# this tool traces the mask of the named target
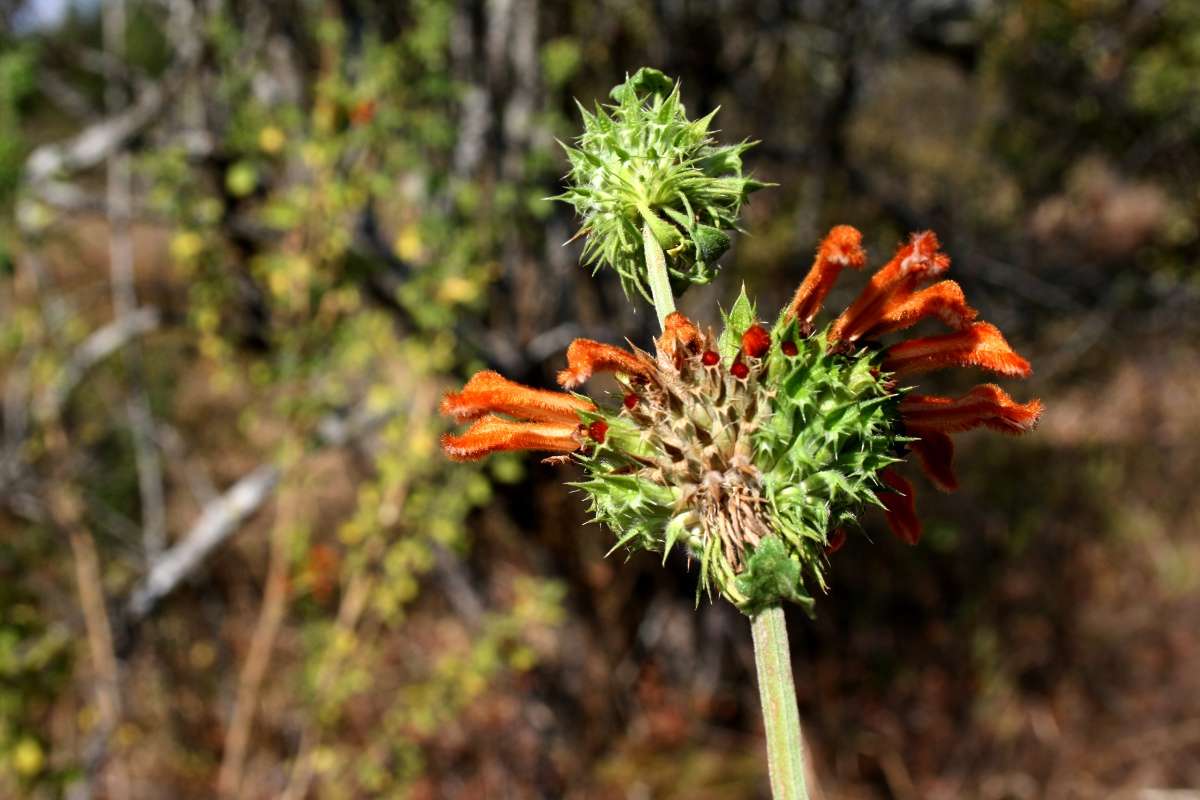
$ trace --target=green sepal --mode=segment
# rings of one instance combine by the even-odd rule
[[[802,563],[795,557],[778,537],[769,537],[762,540],[747,561],[744,571],[734,580],[738,591],[744,598],[738,605],[739,610],[751,617],[770,607],[789,601],[801,606],[808,615],[813,616],[815,603],[805,588]]]

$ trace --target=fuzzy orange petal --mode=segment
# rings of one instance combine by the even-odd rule
[[[947,433],[961,432],[980,427],[1015,434],[1027,432],[1035,427],[1043,411],[1043,404],[1037,399],[1024,403],[1016,402],[996,384],[981,384],[959,398],[927,395],[909,395],[900,400],[899,411],[908,429],[923,436],[928,431]]]
[[[893,533],[902,541],[910,545],[915,545],[920,539],[922,530],[920,522],[916,515],[913,488],[909,482],[893,470],[888,469],[881,472],[880,477],[884,484],[894,491],[882,492],[878,496],[884,507],[885,516]]]
[[[938,239],[932,231],[912,234],[909,242],[901,247],[889,262],[875,273],[858,297],[835,321],[830,333],[830,341],[854,342],[873,328],[888,305],[898,295],[904,298],[919,282],[935,277],[949,269],[949,257],[940,252]]]
[[[955,281],[945,280],[934,284],[921,291],[902,297],[895,297],[883,311],[878,321],[867,333],[873,337],[909,328],[927,317],[935,316],[953,330],[963,330],[978,316],[977,311],[968,305],[961,287]]]
[[[786,318],[795,318],[802,324],[809,324],[822,307],[824,300],[843,268],[861,269],[866,261],[866,254],[862,246],[862,233],[851,226],[840,225],[831,229],[819,247],[810,270],[796,292],[788,308]]]
[[[567,352],[568,368],[558,373],[557,380],[564,388],[574,388],[584,383],[597,372],[619,372],[643,378],[649,378],[654,367],[644,359],[617,346],[586,339],[575,339],[569,347]]]
[[[952,442],[947,434],[937,431],[929,431],[920,433],[920,439],[908,444],[917,457],[922,470],[935,486],[942,491],[951,492],[958,488],[958,482],[952,466],[954,447]]]
[[[1028,362],[1013,350],[995,326],[984,322],[975,322],[965,329],[951,334],[913,339],[896,344],[889,349],[883,363],[884,370],[895,373],[896,377],[903,377],[951,366],[984,368],[1005,375],[1021,377],[1028,376],[1032,371]]]
[[[595,411],[595,405],[589,401],[563,392],[537,389],[513,382],[493,371],[481,371],[471,378],[461,392],[448,394],[443,398],[440,408],[442,414],[452,417],[460,422],[479,418],[491,412],[504,413],[523,420],[546,422],[578,423],[580,411]]]
[[[515,422],[490,415],[477,420],[463,435],[444,434],[441,439],[441,446],[448,456],[455,461],[471,461],[480,459],[492,453],[502,451],[527,450],[567,453],[575,451],[580,447],[579,426],[558,423],[532,422]]]

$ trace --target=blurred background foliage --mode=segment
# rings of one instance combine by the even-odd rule
[[[950,497],[922,491],[927,541],[909,550],[883,534],[878,520],[839,553],[816,621],[792,619],[798,692],[826,798],[1109,798],[1200,786],[1200,500],[1200,406],[1200,7],[1190,0],[1034,0],[554,2],[531,0],[109,0],[0,0],[0,356],[4,418],[0,472],[0,797],[765,797],[766,785],[748,626],[731,607],[693,604],[695,576],[682,559],[602,557],[611,544],[561,482],[572,470],[510,459],[450,469],[438,452],[440,393],[484,365],[548,386],[572,337],[646,343],[655,326],[649,308],[630,309],[612,277],[582,271],[569,207],[549,202],[567,165],[557,142],[578,132],[574,97],[588,104],[642,63],[679,75],[692,112],[718,107],[723,139],[761,139],[746,159],[755,176],[780,185],[756,194],[721,278],[683,298],[683,309],[712,324],[744,279],[765,309],[791,295],[821,234],[835,222],[860,226],[877,261],[909,230],[937,229],[970,298],[1036,365],[1031,387],[1050,408],[1040,432],[1022,441],[964,438],[959,455],[964,489]],[[857,290],[848,279],[830,306]]]

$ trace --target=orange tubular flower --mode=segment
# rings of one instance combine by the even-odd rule
[[[908,428],[915,432],[934,431],[944,433],[960,432],[982,427],[1006,433],[1018,434],[1032,430],[1043,410],[1043,404],[1037,399],[1024,404],[1016,402],[999,387],[993,384],[984,384],[975,387],[965,395],[957,399],[939,396],[909,395],[900,402],[900,412]]]
[[[807,276],[795,293],[786,313],[788,318],[796,318],[802,326],[809,327],[812,320],[820,310],[824,300],[843,268],[861,269],[866,261],[866,254],[862,247],[862,234],[850,225],[839,225],[830,230],[818,249],[814,262]]]
[[[458,421],[477,420],[464,434],[444,434],[441,440],[442,449],[454,460],[465,461],[476,460],[494,452],[513,450],[530,450],[569,453],[581,448],[585,436],[602,440],[605,433],[592,425],[585,427],[581,413],[594,412],[597,407],[589,400],[563,392],[536,389],[511,381],[492,371],[482,371],[472,377],[461,392],[449,393],[442,399],[440,411]],[[497,413],[509,415],[515,419],[500,418]]]
[[[852,343],[871,332],[895,299],[905,300],[918,283],[947,271],[950,262],[948,257],[940,252],[938,238],[930,231],[912,235],[909,243],[901,247],[890,261],[874,275],[855,301],[834,323],[829,336],[830,340]]]
[[[961,287],[955,281],[945,280],[937,283],[904,299],[894,301],[886,307],[879,320],[869,333],[876,336],[907,329],[924,318],[935,316],[953,330],[963,330],[977,317],[977,311],[967,304]]]
[[[617,372],[638,378],[646,378],[653,372],[653,365],[647,356],[631,353],[616,346],[586,339],[575,339],[567,350],[568,368],[559,372],[557,379],[560,385],[569,389],[578,387],[588,380],[597,372]]]
[[[579,411],[595,411],[595,405],[586,399],[561,392],[536,389],[511,381],[492,371],[482,371],[472,377],[461,392],[447,394],[440,405],[441,413],[461,422],[476,419],[492,412],[498,412],[529,421],[569,423],[579,422]]]
[[[1015,353],[995,326],[985,322],[975,322],[964,330],[946,335],[919,338],[900,343],[889,350],[883,364],[884,368],[899,377],[905,377],[950,366],[979,367],[1009,376],[1026,377],[1032,372],[1028,361]]]
[[[477,460],[497,451],[529,450],[562,453],[571,453],[582,446],[582,435],[579,424],[539,422],[516,422],[488,414],[477,421],[462,435],[444,434],[441,439],[441,446],[451,459],[459,461]]]
[[[895,381],[950,366],[983,368],[1006,376],[1025,377],[1032,373],[1029,363],[1014,351],[994,324],[976,321],[977,311],[968,305],[960,285],[947,279],[919,290],[920,285],[946,272],[950,259],[939,251],[938,238],[931,232],[914,234],[870,280],[858,297],[834,322],[825,335],[831,352],[848,352],[848,345],[904,330],[926,319],[937,319],[954,332],[902,341],[884,350],[881,366]],[[1034,428],[1044,408],[1039,400],[1019,404],[995,384],[983,384],[958,398],[911,394],[901,397],[898,407],[903,432],[912,438],[907,444],[925,475],[942,491],[955,491],[958,483],[952,467],[954,448],[949,434],[981,427],[1013,434],[1026,432]],[[857,232],[842,226],[833,230],[822,246],[816,262],[794,298],[789,310],[804,324],[814,317],[839,270],[831,267],[826,255],[836,234],[838,242],[861,242]],[[912,486],[892,468],[879,473],[881,482],[893,491],[880,496],[890,526],[901,540],[913,544],[919,539],[921,527],[915,513]]]

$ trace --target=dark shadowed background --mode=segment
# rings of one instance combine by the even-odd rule
[[[926,540],[908,549],[872,515],[833,561],[831,589],[812,620],[793,610],[789,620],[802,716],[824,799],[1200,798],[1200,193],[1200,5],[1190,0],[875,1],[595,0],[144,0],[0,2],[0,746],[2,798],[765,798],[768,786],[748,624],[731,606],[700,601],[684,558],[618,554],[563,483],[577,473],[519,457],[453,467],[437,451],[439,396],[482,365],[548,387],[574,336],[648,344],[655,317],[626,303],[612,274],[581,269],[570,208],[554,202],[578,112],[643,63],[679,77],[694,116],[716,107],[723,140],[758,139],[747,165],[774,187],[755,194],[719,280],[684,297],[682,308],[710,325],[744,282],[768,311],[791,294],[831,224],[859,226],[878,264],[910,230],[936,229],[969,298],[1035,366],[1032,381],[1010,387],[1018,400],[1040,395],[1049,410],[1035,435],[962,437],[957,495],[919,486]],[[828,305],[839,308],[861,283],[845,278]]]

